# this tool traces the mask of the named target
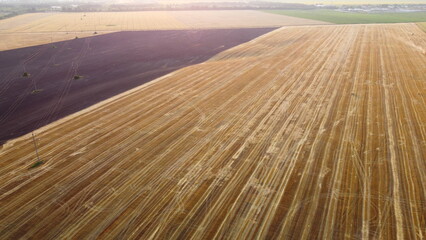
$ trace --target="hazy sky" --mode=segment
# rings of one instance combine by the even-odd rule
[[[426,4],[426,0],[367,0],[369,1],[363,0],[314,0],[271,0],[276,2],[297,3],[306,3],[313,4],[317,3],[334,4],[360,4],[358,3],[367,4],[379,4],[398,3],[403,3],[401,4],[408,3],[421,3]]]
[[[374,4],[378,4],[397,3],[425,3],[426,5],[426,0],[402,0],[372,0],[366,1],[350,0],[342,1],[336,0],[338,1],[329,0],[321,1],[309,0],[305,0],[307,1],[302,0],[297,2],[312,3],[316,3],[320,2],[327,3],[341,4],[342,3],[346,4],[351,3],[360,3],[369,4],[367,3]]]
[[[333,4],[331,5],[338,4],[336,5],[343,4],[411,4],[426,4],[426,0],[259,0],[257,1],[273,2],[294,3],[317,4]],[[156,0],[159,2],[236,2],[241,1],[245,2],[248,1],[255,1],[253,0]]]
[[[268,2],[294,3],[313,4],[341,5],[344,4],[426,4],[426,0],[77,0],[78,2],[81,1],[91,2],[92,1],[109,3],[127,3],[131,2],[142,3],[150,3],[154,2],[161,3],[180,3],[203,2],[249,2],[253,1]],[[46,1],[56,1],[54,0],[18,0],[16,1],[32,3],[37,2],[39,3]],[[61,0],[64,2],[74,1],[72,0]],[[1,2],[5,0],[0,0]],[[14,1],[10,0],[8,1]]]

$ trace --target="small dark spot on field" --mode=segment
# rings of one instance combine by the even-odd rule
[[[43,164],[45,163],[41,160],[39,161],[38,161],[33,164],[28,168],[31,169],[38,167]]]
[[[36,89],[32,91],[31,90],[31,94],[37,94],[43,91],[43,89]]]

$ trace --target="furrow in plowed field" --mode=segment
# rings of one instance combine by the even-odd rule
[[[0,153],[0,205],[0,233],[3,238],[36,238],[54,239],[77,238],[162,239],[341,239],[345,238],[400,239],[420,239],[426,235],[426,67],[426,34],[414,24],[368,25],[282,28],[220,54],[205,63],[188,67],[35,131],[40,156],[45,164],[29,169],[36,160],[31,134],[6,143]]]

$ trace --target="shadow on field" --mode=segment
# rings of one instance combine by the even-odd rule
[[[121,32],[19,49],[0,52],[0,145],[9,140],[25,134],[61,118],[125,91],[184,67],[202,62],[223,51],[248,41],[275,29],[273,28],[250,29],[185,30],[157,31]]]

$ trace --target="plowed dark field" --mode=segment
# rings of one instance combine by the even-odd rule
[[[147,82],[181,68],[205,61],[220,52],[253,39],[274,29],[272,28],[259,28],[255,29],[195,30],[122,32],[31,47],[14,50],[0,52],[0,127],[0,144],[8,140],[27,133],[65,116],[85,108],[98,102]],[[22,76],[24,72],[29,73],[27,77]]]

